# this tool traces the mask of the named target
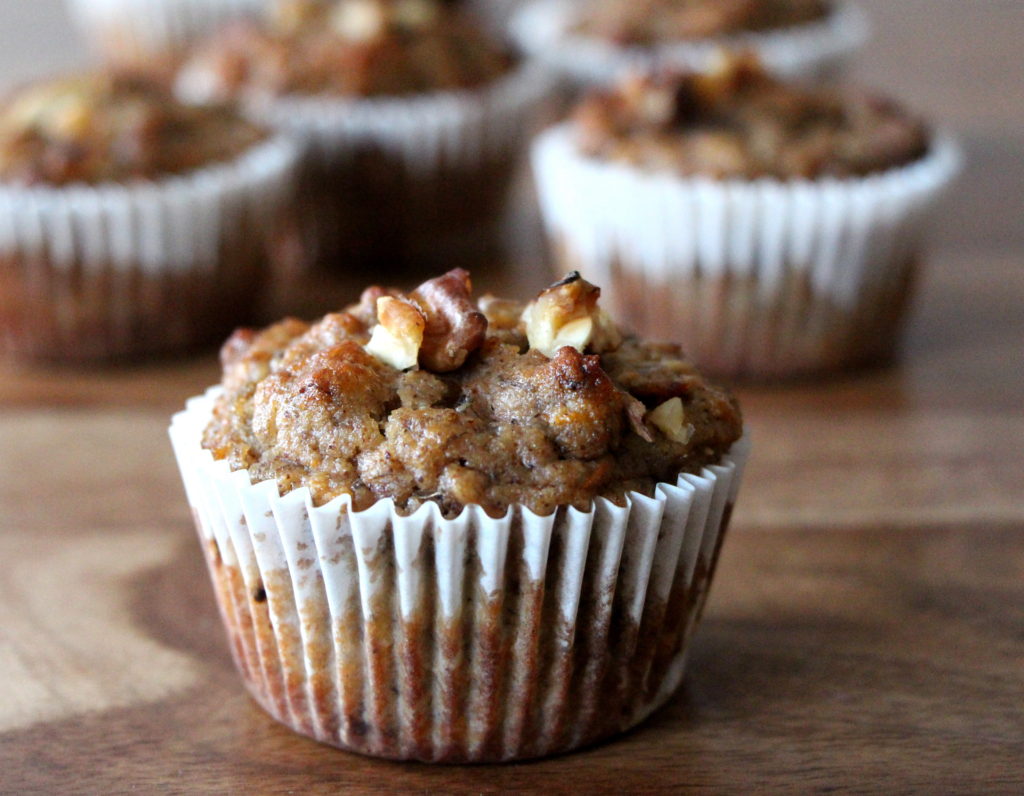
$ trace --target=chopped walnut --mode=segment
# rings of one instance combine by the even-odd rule
[[[384,32],[386,25],[385,10],[377,0],[347,0],[334,8],[331,12],[329,21],[331,29],[336,33],[348,40],[357,42],[370,41]]]
[[[436,24],[442,12],[436,0],[396,0],[392,3],[385,0],[345,0],[330,7],[326,17],[329,28],[344,39],[357,43],[370,41],[385,34],[390,30],[413,31],[424,29]],[[315,22],[317,13],[323,13],[324,5],[320,3],[316,4],[322,10],[303,13],[301,2],[293,13],[294,21],[286,19],[295,28]]]
[[[622,92],[624,101],[630,109],[646,122],[655,125],[668,125],[676,114],[676,92],[673,87],[666,85],[654,85],[641,74],[628,76],[623,82]]]
[[[492,329],[514,329],[519,325],[523,310],[522,302],[500,298],[488,294],[480,298],[478,304],[479,308],[487,318],[489,325]]]
[[[421,345],[423,344],[426,321],[422,312],[409,301],[389,296],[383,296],[376,299],[378,323],[373,329],[371,338],[366,347],[366,351],[380,360],[399,370],[404,370],[414,367],[418,362]]]
[[[606,313],[596,306],[601,290],[583,279],[578,272],[574,272],[564,279],[545,290],[524,310],[522,319],[525,324],[530,347],[539,351],[550,358],[562,347],[569,346],[581,352],[588,350],[599,354],[614,350],[620,346],[623,338],[614,323]]]
[[[461,367],[471,353],[479,349],[484,343],[488,326],[487,318],[473,305],[471,298],[471,282],[468,272],[462,269],[455,269],[442,276],[428,281],[418,287],[409,297],[422,311],[426,322],[420,360],[424,368],[436,373],[451,372]]]
[[[625,402],[627,418],[633,431],[645,441],[650,443],[655,440],[645,422],[646,409],[643,402],[623,390],[622,394]]]
[[[695,430],[693,426],[685,421],[685,410],[681,398],[675,397],[658,406],[648,414],[647,419],[670,440],[684,444],[688,443],[692,438]]]

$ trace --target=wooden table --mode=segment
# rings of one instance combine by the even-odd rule
[[[958,1],[871,2],[880,36],[864,60],[861,73],[913,98],[962,132],[971,165],[936,231],[936,247],[899,366],[816,384],[740,390],[757,446],[708,610],[680,696],[637,731],[603,747],[547,762],[499,767],[450,768],[382,763],[320,747],[277,726],[246,696],[232,668],[165,434],[169,413],[217,377],[212,355],[117,373],[4,370],[0,376],[0,677],[0,788],[1,792],[391,792],[401,789],[448,792],[656,792],[701,791],[1023,792],[1024,780],[1024,281],[1020,196],[1024,175],[1024,114],[1020,94],[1001,89],[991,70],[1012,74],[1022,32],[1018,0],[975,2],[967,20]],[[544,275],[519,271],[503,278],[535,285]]]

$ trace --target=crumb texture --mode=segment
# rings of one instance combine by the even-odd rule
[[[310,325],[290,318],[262,331],[240,330],[223,347],[224,387],[202,444],[237,469],[247,468],[253,480],[277,479],[282,492],[308,486],[317,506],[347,493],[359,511],[386,497],[408,512],[427,500],[439,503],[447,515],[457,514],[466,504],[478,504],[494,515],[517,503],[544,515],[569,504],[585,509],[599,495],[621,502],[629,490],[652,494],[655,485],[717,461],[742,434],[742,419],[734,398],[701,377],[677,345],[647,343],[621,334],[597,305],[597,290],[575,274],[548,289],[529,305],[491,297],[472,303],[468,274],[457,269],[406,294],[371,287],[357,304]],[[547,355],[531,345],[530,339],[560,339],[568,341]],[[410,336],[418,349],[417,361],[404,370],[394,366],[409,364]]]

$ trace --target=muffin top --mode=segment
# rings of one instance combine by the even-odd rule
[[[829,4],[824,0],[595,0],[588,5],[576,30],[623,45],[650,45],[661,42],[682,41],[720,37],[745,32],[773,30],[822,20],[829,12]]]
[[[0,180],[26,185],[119,182],[178,174],[214,163],[231,160],[267,137],[266,132],[227,109],[218,107],[196,108],[180,104],[164,89],[138,78],[112,74],[95,73],[29,86],[9,96],[0,113]]]
[[[222,100],[239,96],[326,95],[346,97],[397,96],[424,92],[473,88],[492,82],[508,70],[513,63],[505,50],[459,10],[438,0],[280,0],[267,22],[235,24],[211,40],[184,66],[180,83],[186,93]]]
[[[673,171],[681,175],[749,179],[767,177],[782,179],[861,176],[907,164],[925,155],[929,138],[924,124],[908,115],[893,102],[864,93],[789,84],[769,76],[750,55],[722,56],[716,66],[706,74],[684,73],[629,77],[616,88],[592,94],[575,109],[574,118],[577,144],[585,155],[659,171]]]
[[[223,387],[202,445],[235,469],[248,468],[253,481],[276,479],[282,492],[308,486],[317,506],[348,493],[357,511],[390,497],[401,511],[412,511],[426,501],[436,502],[449,517],[470,503],[497,517],[515,503],[545,515],[566,504],[586,510],[599,495],[622,504],[629,490],[652,495],[656,485],[720,460],[742,433],[741,412],[732,396],[704,380],[677,345],[649,343],[622,334],[597,304],[600,291],[575,273],[544,291],[529,305],[487,296],[473,303],[469,274],[456,269],[407,293],[370,287],[359,303],[310,325],[290,318],[262,331],[238,330],[222,348]]]

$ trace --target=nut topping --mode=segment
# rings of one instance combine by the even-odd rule
[[[688,443],[692,437],[695,430],[693,426],[685,422],[685,410],[681,398],[675,397],[660,405],[649,413],[647,419],[668,438],[673,441],[684,444]]]
[[[517,329],[523,310],[521,302],[496,297],[488,294],[480,298],[478,304],[479,308],[488,320],[489,326],[493,329]]]
[[[382,289],[365,291],[360,304],[361,309],[375,301],[377,322],[365,350],[401,371],[420,363],[424,369],[436,373],[451,372],[461,367],[471,353],[483,346],[488,326],[487,318],[472,304],[470,275],[460,268],[425,283],[407,296],[383,294]]]
[[[521,302],[490,298],[481,301],[486,317],[469,304],[469,275],[458,269],[407,293],[385,288],[367,288],[359,301],[310,325],[290,319],[260,332],[240,332],[224,347],[224,386],[202,440],[204,447],[236,469],[247,469],[252,482],[276,479],[280,491],[307,487],[315,507],[348,494],[352,511],[364,511],[387,499],[404,515],[431,501],[449,519],[474,505],[496,519],[518,505],[545,517],[571,506],[588,511],[598,497],[626,506],[633,491],[653,496],[658,484],[718,463],[743,432],[740,410],[728,394],[704,382],[676,346],[625,338],[616,350],[601,354],[563,345],[550,358],[528,349]],[[557,331],[588,329],[592,339],[606,333],[595,312],[596,289],[575,276],[542,295],[541,309],[567,305]],[[439,373],[430,368],[460,365],[457,370]]]
[[[389,296],[383,296],[376,299],[378,323],[373,329],[370,341],[365,347],[366,351],[378,359],[399,370],[405,370],[413,367],[418,363],[420,349],[423,342],[426,321],[420,310],[413,304],[405,300]]]
[[[539,351],[550,358],[562,347],[569,346],[581,352],[588,350],[599,354],[614,350],[620,346],[623,339],[617,328],[606,313],[597,307],[600,289],[583,279],[577,271],[545,290],[524,310],[522,319],[525,324],[530,347]]]
[[[472,286],[468,272],[462,269],[455,269],[440,277],[428,281],[418,287],[409,297],[421,310],[426,322],[420,359],[422,366],[435,373],[451,372],[461,367],[471,353],[479,349],[484,343],[488,325],[487,319],[474,305],[471,299]]]
[[[646,410],[644,404],[638,399],[631,395],[627,392],[623,392],[625,402],[627,418],[633,431],[648,443],[655,441],[645,421]]]
[[[382,34],[386,25],[385,12],[378,0],[347,0],[332,10],[330,17],[330,27],[335,32],[348,40],[358,42],[369,41]]]

